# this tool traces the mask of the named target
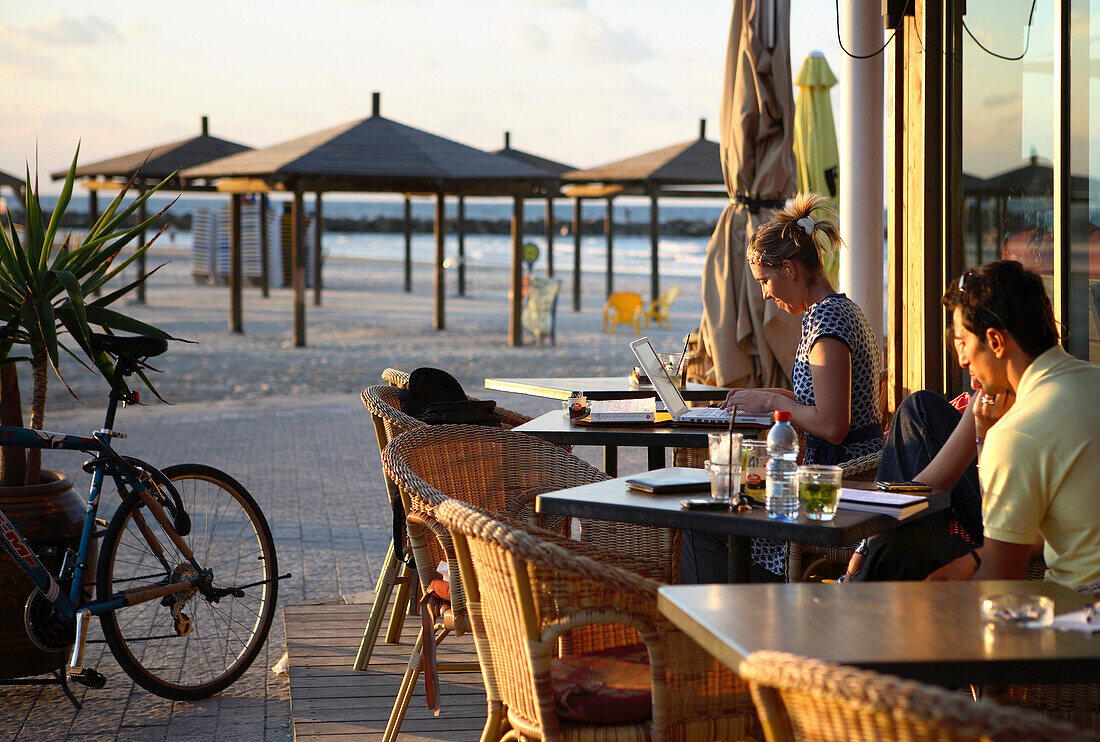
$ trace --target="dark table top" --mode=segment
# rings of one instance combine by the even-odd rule
[[[584,425],[570,421],[563,409],[544,413],[514,429],[556,444],[581,445],[665,447],[708,447],[708,433],[724,430],[721,426],[675,426],[670,424],[646,425]],[[757,426],[734,429],[754,438],[763,429]]]
[[[644,398],[658,396],[652,384],[633,384],[628,376],[615,377],[505,378],[486,378],[484,384],[486,389],[518,393],[560,400],[566,399],[574,392],[581,392],[590,399]],[[681,391],[685,399],[696,401],[724,400],[730,389],[726,388],[688,382]]]
[[[766,537],[827,546],[844,546],[853,544],[864,538],[896,527],[901,521],[885,515],[840,509],[832,521],[811,521],[801,514],[796,521],[769,519],[762,508],[740,512],[685,510],[680,507],[681,500],[707,493],[655,495],[630,491],[625,483],[627,476],[541,495],[537,497],[536,509],[541,513],[713,532],[736,536]],[[925,514],[943,509],[949,505],[950,493],[941,490],[930,497],[930,505]],[[846,481],[844,486],[858,486]]]
[[[715,657],[736,671],[742,659],[757,650],[777,650],[943,685],[1100,682],[1100,636],[1046,629],[1022,629],[984,624],[978,612],[982,597],[1006,593],[1047,595],[1055,601],[1055,615],[1082,608],[1089,600],[1072,590],[1044,581],[966,581],[958,582],[894,582],[839,584],[811,583],[734,585],[730,584],[666,586],[659,589],[659,610]]]

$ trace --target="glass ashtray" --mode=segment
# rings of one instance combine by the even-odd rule
[[[1004,594],[983,597],[981,604],[981,616],[984,621],[1000,625],[1027,628],[1040,628],[1050,626],[1054,618],[1054,601],[1048,597],[1039,595]]]

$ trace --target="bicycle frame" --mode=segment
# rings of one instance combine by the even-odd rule
[[[82,603],[80,599],[88,551],[91,545],[105,473],[120,479],[135,492],[144,493],[156,505],[156,500],[147,494],[147,487],[136,470],[132,469],[109,445],[110,431],[98,431],[92,438],[10,426],[0,426],[0,446],[15,446],[29,448],[75,450],[96,455],[91,468],[92,479],[88,497],[88,510],[85,517],[68,595],[64,594],[56,581],[4,513],[0,509],[0,544],[66,620],[72,620],[78,611],[85,609],[96,615],[144,600],[148,600],[192,587],[192,581],[184,581],[161,588],[147,588],[106,600]],[[192,557],[193,567],[205,573]]]
[[[81,451],[95,456],[86,466],[92,477],[88,498],[88,507],[72,572],[72,582],[67,595],[0,508],[0,544],[55,608],[65,621],[73,620],[78,613],[86,610],[95,615],[191,588],[195,581],[209,576],[209,572],[196,562],[190,549],[177,533],[156,496],[149,493],[150,488],[142,479],[141,470],[128,462],[111,447],[109,439],[118,435],[112,429],[118,404],[136,400],[136,395],[125,391],[124,377],[130,368],[120,358],[113,380],[103,428],[86,437],[13,426],[0,426],[0,446]],[[139,494],[154,517],[198,573],[199,577],[170,584],[128,591],[107,600],[80,602],[88,553],[93,537],[105,473],[122,482],[126,489]],[[149,530],[145,529],[147,539],[157,540]],[[120,495],[124,494],[124,488],[120,486]]]

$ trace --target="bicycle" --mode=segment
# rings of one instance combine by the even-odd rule
[[[202,464],[180,464],[160,470],[136,458],[122,456],[111,447],[111,439],[126,436],[113,430],[118,405],[138,403],[138,393],[127,388],[125,378],[147,367],[145,361],[166,351],[167,340],[144,336],[123,337],[94,334],[90,344],[115,359],[115,370],[103,428],[86,437],[11,426],[0,426],[0,446],[83,451],[93,456],[82,466],[91,476],[88,505],[77,550],[66,547],[56,575],[50,572],[0,509],[0,543],[35,585],[25,605],[24,622],[30,641],[46,652],[60,652],[73,645],[66,673],[55,672],[69,700],[80,707],[67,682],[101,689],[107,680],[96,669],[82,666],[90,617],[99,616],[106,642],[121,667],[138,685],[155,694],[173,700],[195,700],[221,691],[247,671],[263,645],[274,617],[279,581],[291,575],[279,575],[274,543],[263,513],[247,490],[229,475]],[[109,522],[96,517],[106,479],[112,480],[122,500]],[[95,599],[91,599],[84,581],[95,558]]]

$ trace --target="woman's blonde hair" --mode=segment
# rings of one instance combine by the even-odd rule
[[[825,216],[835,216],[835,209],[826,197],[812,193],[801,193],[788,200],[784,207],[773,212],[773,217],[757,229],[746,248],[746,257],[749,263],[776,268],[785,260],[796,260],[811,270],[821,269],[823,265],[822,256],[836,253],[843,243],[836,220],[820,219],[813,216],[814,212],[820,212]]]

